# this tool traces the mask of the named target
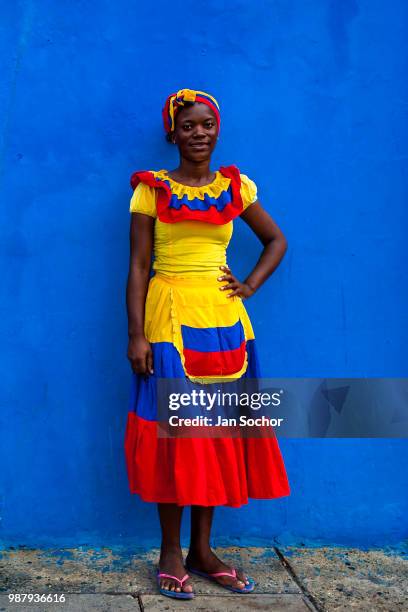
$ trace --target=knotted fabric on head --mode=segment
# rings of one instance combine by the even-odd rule
[[[204,103],[212,109],[216,117],[219,132],[220,126],[220,111],[218,103],[215,98],[206,92],[188,89],[181,89],[176,93],[169,95],[162,111],[163,122],[166,133],[169,134],[175,130],[175,121],[177,113],[181,108],[183,108],[186,102],[197,102]]]

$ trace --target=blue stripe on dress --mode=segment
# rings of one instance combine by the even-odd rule
[[[207,194],[204,195],[204,199],[196,198],[189,200],[186,194],[182,198],[178,198],[176,194],[173,194],[170,201],[169,207],[178,210],[184,205],[186,206],[191,210],[198,210],[207,211],[213,205],[219,212],[223,211],[226,206],[232,202],[231,194],[229,190],[222,192],[218,198],[211,197]]]
[[[231,351],[239,348],[244,339],[244,330],[240,320],[232,326],[205,328],[196,328],[185,325],[181,325],[181,330],[183,341],[183,346],[186,349],[202,352]]]
[[[203,388],[188,379],[185,375],[179,353],[173,344],[169,342],[151,343],[153,355],[154,374],[148,376],[132,373],[131,390],[129,404],[129,410],[135,413],[140,417],[150,421],[158,421],[158,379],[170,379],[170,383],[176,379],[182,391],[189,392],[193,389]],[[260,369],[255,340],[251,339],[246,342],[246,348],[248,356],[248,367],[242,378],[256,379],[260,377]],[[217,391],[219,384],[206,384],[204,388],[210,391]]]
[[[229,188],[223,191],[218,198],[214,198],[204,193],[204,199],[198,198],[188,199],[187,193],[180,198],[176,194],[172,194],[169,205],[169,207],[178,210],[184,205],[191,210],[198,211],[207,211],[211,206],[215,206],[218,212],[222,212],[227,205],[231,204],[232,200],[231,187],[227,187]],[[171,191],[171,185],[169,180],[155,177],[157,182],[165,182]]]
[[[191,210],[198,210],[207,211],[212,206],[216,207],[217,211],[221,212],[226,206],[232,202],[231,187],[221,192],[220,196],[217,198],[212,197],[207,194],[204,194],[204,199],[196,198],[192,199],[188,199],[187,193],[180,198],[176,194],[172,194],[169,207],[178,210],[184,205],[188,207]],[[162,182],[166,183],[171,190],[170,182],[166,179],[162,179]],[[156,180],[160,180],[157,177]]]

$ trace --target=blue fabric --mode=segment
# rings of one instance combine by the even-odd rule
[[[195,210],[207,211],[211,206],[215,206],[218,212],[223,211],[226,206],[232,202],[231,189],[223,191],[218,198],[214,198],[204,193],[204,199],[196,198],[189,200],[186,193],[182,198],[178,198],[176,194],[172,194],[169,207],[178,210],[184,205],[188,207],[191,210]],[[170,183],[164,179],[163,182],[167,183],[170,187]]]
[[[145,420],[158,421],[158,380],[163,379],[177,380],[177,389],[182,392],[188,393],[201,387],[185,376],[179,353],[172,343],[168,342],[152,343],[154,375],[145,376],[137,374],[132,375],[129,409]],[[248,357],[248,367],[242,378],[256,379],[260,377],[259,361],[256,349],[255,340],[248,340],[246,345]],[[204,385],[209,391],[217,389],[218,383]],[[159,389],[163,390],[164,380],[159,383]],[[235,382],[231,382],[227,385],[233,386]]]
[[[207,352],[228,351],[238,349],[245,338],[242,324],[239,319],[235,324],[231,326],[204,328],[197,328],[185,325],[181,325],[181,330],[184,348],[187,349],[202,352]]]

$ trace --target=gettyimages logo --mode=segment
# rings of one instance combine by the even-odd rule
[[[199,406],[203,407],[207,410],[211,410],[216,406],[233,406],[237,407],[244,406],[251,408],[253,410],[258,410],[266,406],[279,406],[281,402],[280,394],[284,391],[270,393],[266,391],[261,393],[250,393],[243,391],[239,392],[229,392],[218,389],[214,392],[209,392],[202,389],[192,389],[190,393],[186,392],[182,393],[175,392],[170,394],[169,399],[169,410],[177,410],[181,407],[192,406]]]

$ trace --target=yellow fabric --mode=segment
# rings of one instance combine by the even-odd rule
[[[183,96],[183,100],[186,101],[195,102],[196,96],[196,91],[194,90],[186,89],[182,89],[177,93],[177,97]]]
[[[134,212],[142,213],[151,216],[155,218],[157,217],[156,206],[156,191],[154,188],[147,185],[143,183],[139,183],[134,191],[130,202],[130,206],[129,211],[133,213]]]
[[[145,335],[149,342],[171,342],[176,348],[179,353],[185,374],[194,382],[206,384],[239,378],[245,373],[247,366],[247,353],[243,364],[238,372],[225,376],[210,376],[200,377],[191,375],[186,371],[181,330],[181,325],[186,325],[197,328],[218,327],[225,327],[234,325],[239,319],[242,323],[246,340],[254,339],[254,332],[248,315],[240,297],[227,298],[227,293],[218,289],[223,283],[216,281],[216,277],[200,276],[185,278],[177,276],[172,277],[157,273],[150,280],[147,294],[145,312]]]
[[[156,219],[154,233],[154,258],[153,269],[157,272],[168,276],[177,275],[187,276],[204,275],[220,275],[219,266],[226,265],[226,250],[233,233],[233,221],[222,225],[212,224],[199,221],[182,221],[175,223],[164,223],[157,219],[156,205],[157,193],[155,189],[140,182],[134,191],[130,204],[130,212],[137,212],[149,215]],[[188,199],[198,198],[203,199],[205,194],[215,198],[219,197],[222,191],[228,189],[231,180],[217,171],[215,180],[209,185],[201,187],[193,187],[180,184],[168,177],[166,169],[152,173],[158,178],[168,180],[173,193],[180,197],[187,194]],[[252,203],[257,200],[257,188],[254,182],[245,175],[241,173],[241,192],[244,210]]]
[[[175,127],[175,115],[178,108],[184,106],[184,102],[195,102],[197,96],[202,96],[202,99],[205,98],[209,99],[219,112],[220,109],[217,101],[214,97],[207,93],[199,90],[181,89],[175,94],[169,96],[166,101],[165,107],[163,110],[164,114],[166,107],[168,110],[169,118],[169,123],[168,127],[165,120],[165,127],[166,131],[169,129],[171,133]],[[219,116],[217,119],[219,128]]]
[[[219,110],[219,105],[216,99],[212,96],[206,92],[198,90],[182,89],[177,92],[176,97],[177,99],[181,99],[182,101],[195,102],[196,96],[201,94],[206,97],[210,99]]]

